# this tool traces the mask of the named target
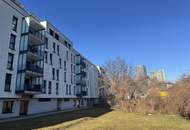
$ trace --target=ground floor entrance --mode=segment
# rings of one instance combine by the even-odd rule
[[[29,101],[27,100],[21,100],[20,103],[20,115],[23,116],[23,115],[27,115],[28,111],[28,105]]]

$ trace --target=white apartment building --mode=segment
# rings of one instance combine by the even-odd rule
[[[1,0],[0,3],[0,46],[0,77],[0,119],[41,113],[46,112],[56,111],[81,107],[95,104],[98,100],[98,71],[95,65],[88,60],[77,51],[75,50],[72,42],[55,27],[47,21],[41,21],[27,12],[19,3],[14,0]]]

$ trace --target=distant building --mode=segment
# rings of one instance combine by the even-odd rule
[[[137,65],[136,68],[136,77],[135,75],[136,79],[140,79],[148,77],[147,76],[147,70],[145,65]]]
[[[166,80],[165,77],[165,71],[163,69],[158,71],[152,72],[150,74],[151,79],[155,79],[162,82]]]

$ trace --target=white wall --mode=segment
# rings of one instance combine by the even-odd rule
[[[32,99],[29,101],[28,110],[28,114],[31,115],[29,114],[34,114],[46,112],[55,111],[57,110],[57,99],[51,99],[51,101],[45,102],[39,102],[38,99]]]
[[[0,82],[0,97],[2,97],[7,98],[5,97],[12,98],[18,97],[16,94],[15,96],[16,77],[17,69],[18,57],[20,38],[21,24],[22,18],[25,14],[26,16],[26,12],[21,9],[17,6],[8,0],[1,0],[0,3],[0,19],[1,17],[0,24],[0,77],[1,75]],[[5,76],[6,73],[11,73],[12,75],[11,88],[11,92],[4,92]],[[7,70],[7,66],[8,54],[9,52],[13,54],[14,54],[13,69],[12,71]],[[14,35],[15,33],[16,37],[15,50],[13,50],[9,49],[10,36],[12,32]],[[17,31],[17,32],[12,31],[11,26],[12,28],[12,20],[13,16],[15,16],[18,18]],[[11,6],[7,5],[10,4]],[[17,8],[17,12],[16,10]]]

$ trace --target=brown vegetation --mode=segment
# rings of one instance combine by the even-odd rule
[[[119,58],[117,58],[117,59],[106,62],[104,66],[105,73],[104,78],[104,83],[107,87],[106,92],[107,101],[112,107],[116,107],[127,111],[134,112],[154,113],[169,114],[179,114],[184,117],[188,119],[190,118],[190,76],[187,75],[182,77],[179,81],[178,81],[170,88],[166,90],[164,90],[166,94],[160,94],[161,90],[161,83],[155,80],[152,80],[148,78],[149,77],[143,79],[137,80],[134,79],[134,71],[133,67],[129,66],[123,59]],[[164,96],[161,95],[166,95]]]

